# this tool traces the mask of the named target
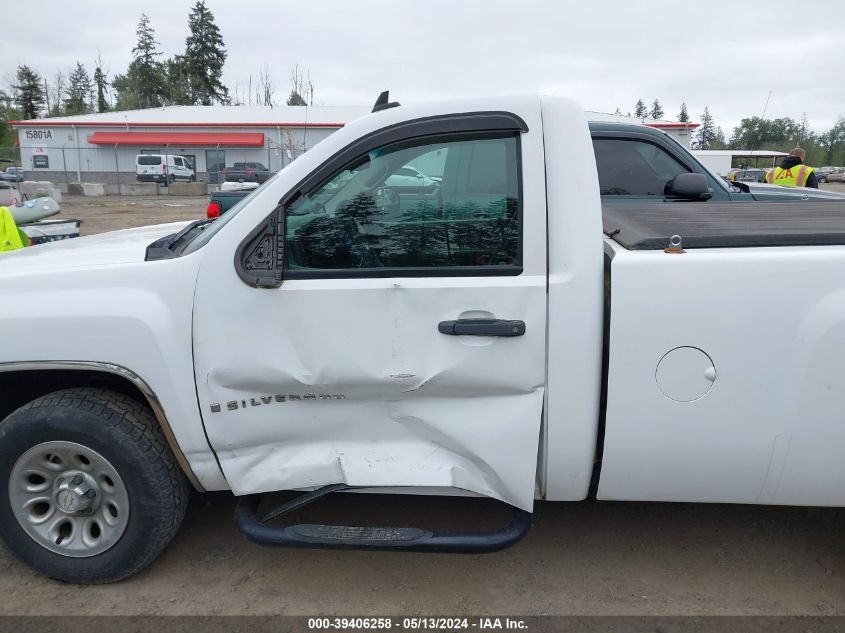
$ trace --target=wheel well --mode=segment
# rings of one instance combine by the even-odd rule
[[[58,390],[77,387],[96,387],[109,389],[129,396],[144,404],[149,404],[147,399],[137,386],[125,378],[111,373],[81,370],[27,370],[21,371],[0,372],[0,420],[4,419],[21,406],[39,397]]]
[[[91,387],[107,389],[126,395],[151,408],[160,425],[169,446],[181,468],[195,489],[202,491],[203,489],[182,452],[156,397],[152,392],[146,393],[129,377],[139,378],[124,368],[112,366],[126,373],[115,373],[93,369],[27,369],[0,371],[0,422],[23,405],[49,393],[68,388]]]

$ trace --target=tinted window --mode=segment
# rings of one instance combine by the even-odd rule
[[[663,196],[666,184],[679,174],[690,171],[659,146],[646,142],[631,140],[593,138],[601,195]]]
[[[293,270],[467,267],[501,266],[503,274],[513,274],[513,268],[520,265],[519,243],[520,225],[517,160],[518,142],[514,135],[494,137],[488,136],[462,140],[418,141],[413,145],[405,144],[383,147],[359,158],[313,192],[298,199],[286,209],[287,238],[286,267]],[[427,187],[387,186],[399,176],[406,176],[411,162],[427,180]]]
[[[137,163],[140,165],[160,165],[162,161],[161,156],[153,155],[141,155],[137,157]]]

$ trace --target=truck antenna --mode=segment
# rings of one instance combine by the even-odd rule
[[[389,89],[381,93],[377,99],[372,109],[373,113],[378,111],[395,107],[397,107],[401,104],[398,102],[389,102]]]

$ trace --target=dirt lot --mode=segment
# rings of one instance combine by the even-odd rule
[[[845,613],[845,510],[670,504],[579,503],[538,503],[532,530],[523,541],[504,553],[468,555],[274,549],[251,544],[235,530],[231,520],[234,502],[229,494],[218,493],[195,498],[185,524],[165,554],[143,573],[118,585],[86,587],[64,585],[39,576],[4,554],[0,554],[0,613],[14,614],[84,615],[93,614],[283,614],[398,615],[421,614],[601,614],[650,615],[801,614],[823,616]],[[465,515],[473,513],[473,502],[425,500],[346,494],[326,502],[333,510],[333,518],[348,522],[385,519],[394,525],[403,520],[466,525]]]
[[[80,228],[81,235],[89,235],[114,230],[154,224],[198,219],[206,217],[207,197],[170,197],[166,196],[144,197],[126,197],[110,196],[97,198],[85,197],[65,196],[61,204],[62,211],[58,217],[79,219],[83,221]]]
[[[117,585],[82,587],[61,584],[39,576],[4,553],[0,553],[0,614],[88,615],[93,614],[374,614],[633,614],[652,615],[801,614],[819,616],[845,614],[845,510],[673,504],[580,503],[539,503],[530,535],[509,551],[486,555],[459,555],[268,549],[250,543],[232,525],[233,498],[228,494],[196,495],[184,526],[161,558],[140,575]],[[393,498],[364,495],[338,495],[327,503],[336,520],[352,524],[381,520],[395,525],[429,521],[458,528],[467,525],[479,501]],[[131,226],[204,217],[205,199],[69,199],[63,205],[63,216],[82,218],[85,234]]]

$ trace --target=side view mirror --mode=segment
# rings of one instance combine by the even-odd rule
[[[683,173],[676,176],[666,184],[664,191],[665,195],[671,196],[693,201],[704,201],[708,200],[712,197],[713,193],[712,189],[708,186],[707,178],[704,174],[696,173]]]

